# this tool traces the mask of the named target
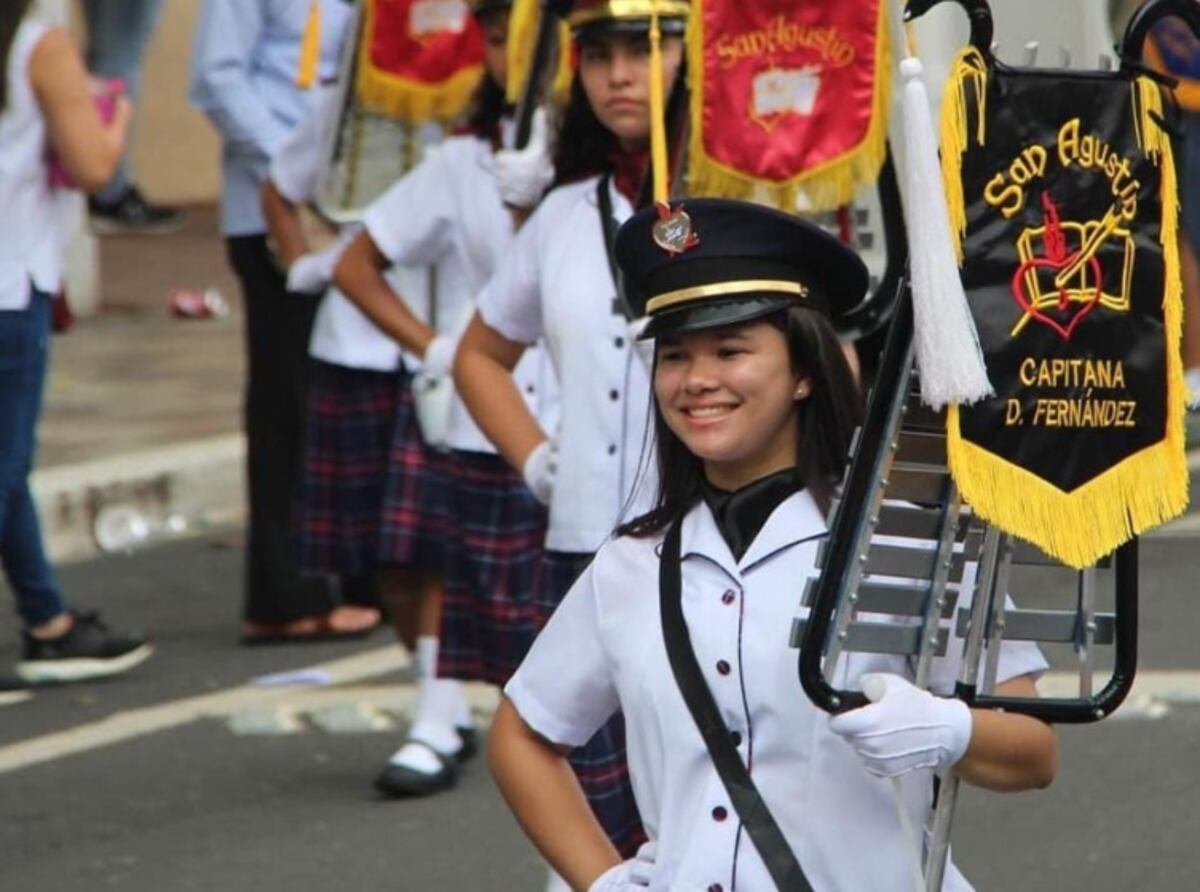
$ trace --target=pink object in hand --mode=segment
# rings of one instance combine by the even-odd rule
[[[110,124],[115,116],[118,99],[125,94],[126,84],[124,78],[94,79],[91,84],[93,102],[102,121],[106,125]],[[77,185],[63,165],[56,152],[52,148],[47,151],[46,164],[48,185],[53,189],[76,189]]]

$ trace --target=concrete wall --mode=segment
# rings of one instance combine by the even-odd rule
[[[216,202],[219,194],[219,144],[216,134],[203,115],[189,105],[187,99],[187,80],[192,36],[202,0],[167,0],[157,32],[147,54],[133,146],[133,163],[136,180],[153,200],[170,203]]]

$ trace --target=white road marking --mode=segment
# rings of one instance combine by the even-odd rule
[[[288,735],[297,734],[307,730],[301,717],[294,710],[278,704],[261,706],[240,711],[229,717],[227,724],[230,730],[236,735]]]
[[[352,734],[396,731],[397,722],[389,712],[358,700],[348,702],[338,703],[310,712],[307,716],[312,725],[327,733],[336,734]]]
[[[294,733],[305,729],[301,716],[308,715],[313,725],[334,733],[349,733],[348,716],[357,715],[363,731],[377,730],[370,725],[390,720],[392,714],[410,714],[418,693],[414,684],[363,685],[359,683],[406,667],[410,659],[402,649],[392,645],[312,667],[330,672],[335,686],[318,688],[258,687],[246,685],[115,714],[95,722],[0,747],[0,775],[210,718],[225,720],[236,733]],[[1129,698],[1113,718],[1152,719],[1164,717],[1173,706],[1200,706],[1200,671],[1153,670],[1139,673]],[[484,684],[465,685],[467,700],[479,724],[488,724],[499,702],[499,690]],[[1042,677],[1038,687],[1043,697],[1071,697],[1077,695],[1077,674],[1070,672],[1051,672]]]
[[[0,747],[0,774],[55,760],[176,727],[207,717],[225,718],[235,713],[287,701],[297,695],[296,688],[243,686],[117,713],[97,721]],[[405,668],[409,663],[409,656],[399,646],[388,646],[321,664],[312,668],[329,671],[334,683],[353,683]]]
[[[1176,670],[1153,670],[1140,672],[1135,677],[1133,687],[1125,701],[1112,716],[1111,720],[1160,719],[1169,714],[1174,706],[1200,706],[1200,671]],[[1074,698],[1078,696],[1078,674],[1074,672],[1048,672],[1038,681],[1038,689],[1042,697]],[[1101,671],[1094,675],[1094,685],[1104,685],[1107,680]]]
[[[392,732],[398,727],[397,720],[410,721],[417,698],[416,684],[400,683],[388,685],[355,686],[296,690],[286,703],[289,714],[299,720],[305,716],[311,725],[330,733],[359,733]],[[236,734],[292,734],[291,725],[277,714],[264,715],[260,707],[245,713],[232,713],[226,723]],[[499,691],[490,685],[471,683],[464,685],[465,697],[478,724],[488,725],[499,702]]]
[[[26,701],[30,699],[32,695],[29,691],[21,690],[15,691],[0,691],[0,706],[12,705]]]

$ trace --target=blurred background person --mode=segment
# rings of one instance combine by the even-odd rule
[[[245,404],[249,514],[242,639],[246,644],[314,640],[366,634],[380,623],[378,610],[336,605],[328,579],[300,576],[290,538],[301,465],[308,374],[308,343],[319,296],[289,293],[283,268],[268,243],[260,196],[270,162],[298,123],[314,112],[319,85],[334,80],[353,8],[343,0],[204,0],[194,38],[190,90],[191,102],[206,113],[222,137],[223,191],[221,221],[229,261],[239,281],[244,304],[248,370]]]
[[[148,658],[153,649],[143,640],[110,632],[95,613],[71,610],[45,557],[39,522],[29,485],[48,354],[52,299],[61,291],[67,233],[62,232],[51,180],[90,191],[100,188],[113,174],[123,151],[132,109],[123,97],[107,97],[110,120],[102,120],[81,56],[66,32],[27,16],[32,0],[8,0],[0,6],[0,212],[0,432],[0,555],[23,627],[23,652],[16,673],[28,683],[76,681],[124,672]]]
[[[81,0],[87,28],[86,61],[88,69],[95,77],[123,80],[127,95],[134,101],[140,92],[141,70],[145,54],[163,8],[163,0]],[[177,208],[155,205],[148,202],[131,179],[128,146],[122,153],[116,172],[103,187],[88,197],[93,229],[101,233],[125,234],[174,232],[182,226],[183,215]]]
[[[1179,187],[1180,223],[1180,251],[1184,301],[1183,362],[1189,394],[1189,406],[1194,412],[1200,409],[1200,261],[1196,258],[1200,252],[1200,43],[1181,19],[1171,17],[1159,21],[1152,29],[1146,45],[1146,57],[1151,66],[1177,80],[1174,92],[1180,106],[1182,119],[1182,137],[1176,141],[1175,161]]]

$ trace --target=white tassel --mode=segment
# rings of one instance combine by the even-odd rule
[[[919,59],[909,56],[899,63],[904,85],[903,101],[905,144],[906,211],[905,216],[909,245],[917,360],[923,401],[937,410],[950,403],[970,404],[993,394],[972,317],[968,307],[952,245],[948,212],[938,156],[938,149]]]

